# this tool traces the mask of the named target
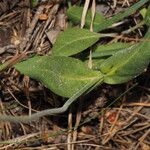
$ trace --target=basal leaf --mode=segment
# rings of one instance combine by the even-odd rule
[[[130,7],[128,8],[123,12],[121,12],[115,15],[111,18],[105,19],[104,20],[102,19],[100,23],[95,26],[97,26],[95,31],[97,32],[97,31],[99,32],[105,29],[110,28],[113,24],[119,22],[117,21],[121,21],[124,18],[136,12],[136,10],[137,10],[147,2],[150,0],[141,0],[139,1]],[[74,8],[71,7],[69,11],[68,12],[68,17],[72,22],[76,24],[78,19],[79,22],[81,20],[81,16],[79,15],[78,14],[78,13],[81,14],[81,12],[80,12]],[[79,17],[76,16],[79,16],[80,16],[80,20]],[[96,21],[97,23],[100,21]],[[72,10],[73,8],[73,12]],[[74,14],[76,15],[73,15]]]
[[[116,84],[125,82],[135,77],[144,71],[145,69],[148,65],[150,61],[150,50],[149,52],[150,42],[147,40],[145,39],[150,39],[150,28],[144,37],[145,41],[143,41],[136,45],[121,51],[119,51],[112,56],[105,60],[100,66],[100,71],[105,74],[105,78],[104,79],[106,83],[112,84]]]
[[[150,26],[150,6],[149,6],[146,12],[146,14],[144,20],[146,25],[149,26]]]
[[[55,43],[52,50],[53,54],[53,55],[62,56],[70,56],[78,53],[81,52],[89,47],[99,40],[100,36],[99,34],[92,32],[89,31],[89,30],[77,28],[70,28],[60,34]]]
[[[92,69],[95,70],[100,70],[100,67],[103,62],[109,57],[113,55],[117,52],[123,50],[132,46],[132,44],[120,42],[118,42],[114,43],[104,44],[99,46],[93,51],[92,56]],[[85,59],[84,62],[88,67],[89,60],[89,57]]]
[[[116,42],[117,43],[102,44],[104,45],[96,46],[98,47],[94,50],[93,51],[91,56],[92,58],[91,62],[92,64],[92,69],[95,70],[100,70],[100,67],[103,62],[109,57],[113,55],[117,52],[125,49],[126,48],[130,47],[132,45],[128,43]],[[85,58],[83,58],[83,60],[87,67],[89,63],[89,56]]]
[[[89,82],[96,80],[102,77],[102,75],[98,72],[88,69],[84,64],[84,63],[76,59],[68,57],[60,56],[38,56],[31,58],[16,65],[15,68],[23,74],[27,75],[32,78],[42,82],[44,85],[55,93],[61,96],[66,97],[70,97],[77,92],[84,86]]]
[[[128,43],[119,42],[114,43],[104,44],[97,47],[92,54],[92,58],[94,58],[107,57],[112,55],[121,50],[123,50],[130,47],[132,45]]]
[[[83,7],[75,6],[71,7],[70,7],[67,12],[68,17],[73,23],[77,25],[78,24],[80,24],[82,15]],[[100,13],[96,13],[95,16],[93,24],[93,29],[95,32],[99,31],[100,25],[105,21],[105,17],[101,14]],[[90,29],[91,22],[92,18],[90,9],[87,13],[86,19],[85,22],[85,27],[89,29]]]

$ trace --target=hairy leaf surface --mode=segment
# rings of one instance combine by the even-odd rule
[[[145,41],[139,42],[141,43],[134,45],[136,46],[131,46],[131,47],[124,50],[120,51],[116,53],[112,56],[105,60],[100,66],[100,68],[101,72],[105,74],[105,78],[104,79],[106,83],[112,84],[116,84],[125,82],[135,77],[144,71],[148,65],[150,61],[150,50],[149,52],[150,42],[146,39],[149,39],[150,37],[150,29],[149,29],[145,36]]]
[[[92,54],[92,58],[94,58],[107,57],[112,55],[119,51],[123,50],[130,47],[132,45],[128,43],[117,42],[115,43],[104,44],[97,47]]]
[[[53,51],[53,55],[62,56],[70,56],[78,53],[81,52],[89,47],[99,40],[100,36],[99,34],[92,32],[89,31],[89,30],[77,28],[70,28],[60,34],[55,43],[52,50]]]
[[[95,70],[100,70],[100,66],[102,63],[103,62],[108,58],[97,58],[99,59],[96,58],[94,59],[92,59],[92,69]],[[85,61],[84,59],[84,63],[86,64],[87,67],[89,64],[89,60],[87,59]]]
[[[48,56],[37,56],[27,60],[16,65],[15,68],[23,74],[27,75],[32,78],[42,82],[44,85],[55,93],[61,96],[66,97],[70,97],[78,91],[89,82],[96,80],[97,80],[103,76],[99,72],[93,71],[87,68],[84,64],[84,63],[76,59],[68,57],[60,56],[54,56],[56,57]]]
[[[92,69],[96,70],[100,70],[100,66],[102,63],[103,62],[109,57],[113,55],[117,52],[125,49],[128,48],[133,45],[133,44],[118,42],[114,43],[104,44],[97,47],[93,52],[91,58],[92,56]],[[88,67],[89,60],[89,57],[85,59],[84,62]]]

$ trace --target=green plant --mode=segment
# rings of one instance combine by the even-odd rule
[[[96,14],[93,24],[94,31],[97,32],[101,31],[108,28],[111,28],[113,24],[132,14],[137,10],[143,5],[150,0],[141,0],[129,8],[124,12],[122,14],[122,12],[108,19],[102,16],[102,14],[100,14],[96,13]],[[68,18],[75,24],[80,24],[82,13],[83,7],[73,6],[74,7],[70,7],[67,12]],[[91,17],[90,12],[89,10],[86,18],[85,27],[88,28],[90,27]]]
[[[31,6],[34,7],[38,5],[39,0],[31,0],[30,3],[31,1]]]
[[[142,41],[133,45],[125,43],[115,43],[109,44],[105,47],[101,46],[97,47],[93,53],[93,59],[96,63],[98,61],[96,70],[90,69],[78,58],[68,57],[77,54],[83,51],[97,42],[99,38],[107,36],[111,36],[111,34],[101,34],[95,33],[85,29],[73,28],[69,28],[64,32],[60,35],[53,47],[53,54],[50,56],[36,56],[27,60],[17,64],[14,66],[17,70],[26,75],[32,78],[40,81],[47,87],[55,93],[61,96],[66,97],[70,97],[62,107],[42,111],[29,116],[14,117],[5,115],[0,116],[0,120],[6,121],[19,122],[27,122],[36,119],[45,115],[50,115],[54,114],[61,113],[67,110],[71,103],[75,101],[79,96],[90,91],[97,86],[103,83],[114,84],[123,83],[128,81],[142,73],[149,63],[150,58],[150,54],[149,50],[150,44],[146,39],[150,38],[150,27],[148,30]],[[118,14],[118,20],[116,16],[111,19],[109,23],[104,19],[105,28],[109,27],[113,23],[121,19],[130,14],[125,13]],[[128,12],[132,13],[138,8],[148,1],[146,0],[142,0],[137,3],[130,8]],[[147,26],[150,26],[149,18],[150,16],[150,9],[148,8],[145,18],[145,22]],[[104,27],[99,29],[100,32]]]

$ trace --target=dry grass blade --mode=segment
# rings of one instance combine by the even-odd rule
[[[93,0],[92,5],[91,14],[92,12],[92,18],[90,27],[90,31],[93,31],[93,24],[95,16],[96,10],[96,2],[97,1]]]
[[[83,28],[85,24],[86,15],[87,13],[90,2],[90,0],[86,0],[84,6],[82,14],[81,23],[81,28]]]
[[[126,106],[139,106],[150,107],[150,103],[128,103],[130,104],[126,104]]]
[[[67,149],[69,150],[73,150],[71,149],[72,145],[73,144],[70,144],[72,140],[72,111],[71,113],[72,108],[72,106],[69,110],[68,119],[68,129],[69,127],[67,140],[68,145],[67,143]]]

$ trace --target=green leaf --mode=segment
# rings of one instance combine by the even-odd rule
[[[150,5],[147,10],[146,15],[144,19],[145,22],[147,26],[150,26]]]
[[[104,22],[103,23],[101,26],[100,30],[99,31],[106,29],[112,26],[112,24],[116,23],[126,17],[127,17],[132,14],[136,12],[136,10],[140,8],[142,6],[147,2],[150,0],[140,0],[140,1],[136,3],[127,9],[123,12],[121,12],[117,14],[111,18],[108,19]]]
[[[92,54],[92,69],[95,70],[100,70],[100,67],[103,62],[109,57],[113,55],[117,52],[125,49],[130,47],[131,45],[132,47],[132,44],[120,42],[115,42],[117,43],[110,43],[101,45],[96,48]],[[89,58],[86,58],[84,61],[84,62],[88,67]]]
[[[107,57],[112,55],[119,51],[123,50],[130,47],[132,45],[128,43],[119,42],[114,43],[104,44],[97,47],[92,54],[92,58],[94,58]]]
[[[148,9],[144,8],[140,10],[140,14],[141,14],[143,18],[145,18],[147,10]]]
[[[111,43],[105,44],[98,46],[97,47],[93,52],[91,58],[92,56],[92,69],[95,70],[100,70],[100,67],[103,62],[109,57],[113,55],[117,52],[125,49],[130,47],[131,45],[132,47],[132,44],[120,42],[115,42],[117,43]],[[86,57],[84,60],[84,62],[86,65],[87,67],[89,62],[89,57]]]
[[[150,61],[150,50],[149,52],[150,43],[147,39],[149,39],[150,37],[150,29],[149,29],[145,36],[145,40],[131,47],[121,51],[119,51],[112,56],[107,59],[102,63],[100,67],[100,71],[105,74],[104,82],[111,84],[116,84],[125,82],[137,76],[143,72],[147,67]]]
[[[68,57],[60,56],[53,56],[55,57],[49,56],[41,56],[37,57],[37,56],[27,60],[16,65],[15,64],[15,68],[23,74],[27,75],[32,78],[42,82],[44,85],[55,93],[61,96],[66,97],[70,97],[77,92],[84,86],[89,82],[91,82],[95,80],[97,80],[103,76],[99,72],[88,69],[84,64],[84,63],[76,59]]]
[[[61,33],[54,44],[53,49],[52,48],[53,55],[62,56],[70,56],[78,53],[81,52],[91,46],[96,42],[99,40],[100,36],[99,34],[92,32],[89,31],[89,30],[77,28],[70,28],[65,31]]]
[[[38,5],[39,1],[40,0],[31,0],[31,5],[32,7],[36,7]]]
[[[82,15],[83,7],[75,6],[71,7],[70,7],[67,12],[68,17],[75,25],[80,24]],[[99,31],[100,25],[105,21],[105,17],[101,14],[100,13],[96,13],[95,16],[93,24],[93,29],[95,32]],[[91,22],[92,18],[90,9],[87,13],[86,19],[85,22],[85,27],[89,29],[90,29]]]
[[[136,12],[136,10],[137,10],[147,2],[150,0],[140,0],[140,1],[136,3],[132,6],[127,9],[123,12],[121,12],[117,14],[111,18],[106,19],[102,20],[103,21],[96,26],[100,26],[96,29],[97,32],[98,30],[98,32],[111,27],[114,23],[116,23],[126,17]],[[68,13],[68,17],[72,22],[76,24],[77,23],[77,19],[76,15],[77,16],[79,11],[74,9],[75,10],[70,12],[72,13]],[[76,14],[74,18],[73,13]],[[78,20],[78,21],[82,19],[81,18],[79,19]],[[79,21],[78,25],[80,23]]]
[[[92,69],[95,70],[100,70],[100,65],[101,65],[103,61],[105,61],[106,58],[100,58],[96,59],[97,58],[93,59],[92,60]],[[89,60],[85,60],[84,62],[86,65],[87,67],[89,63]]]

